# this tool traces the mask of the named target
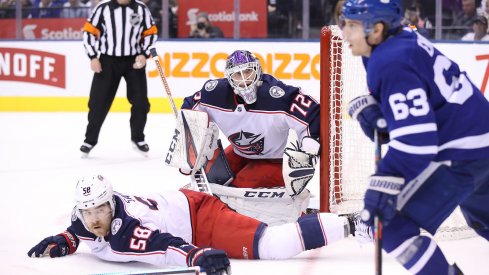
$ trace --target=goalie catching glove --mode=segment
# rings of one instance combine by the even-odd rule
[[[311,137],[304,137],[300,146],[297,135],[295,131],[291,129],[289,133],[286,147],[284,151],[282,171],[285,183],[286,191],[289,196],[296,196],[302,192],[313,177],[315,172],[315,167],[317,163],[320,145],[319,142]]]

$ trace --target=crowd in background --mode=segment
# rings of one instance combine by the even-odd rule
[[[443,5],[441,23],[442,21],[442,39],[455,40],[489,40],[487,35],[489,10],[489,0],[442,0]],[[267,5],[267,32],[269,38],[303,38],[303,0],[263,0]],[[97,4],[99,0],[21,0],[23,18],[86,18],[92,8]],[[403,23],[416,29],[429,39],[434,39],[436,18],[436,1],[428,0],[404,0],[405,16]],[[326,25],[337,24],[343,0],[309,0],[309,15],[308,38],[318,38],[321,28]],[[203,29],[197,28],[198,21],[191,29],[187,37],[180,36],[179,38],[223,38],[222,31],[205,16],[201,16],[203,21],[200,25]],[[178,38],[177,30],[178,0],[169,0],[169,38]],[[162,26],[162,0],[142,0],[149,8],[158,26]],[[0,18],[15,18],[15,0],[0,0]],[[210,30],[212,34],[204,33],[204,28]]]

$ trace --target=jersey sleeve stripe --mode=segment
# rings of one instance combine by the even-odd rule
[[[437,154],[438,152],[438,146],[418,146],[408,145],[400,142],[396,140],[391,140],[389,143],[389,147],[391,147],[399,151],[410,154],[418,155],[422,155]]]
[[[424,124],[420,124],[402,127],[398,128],[394,130],[390,131],[389,135],[391,139],[395,139],[395,138],[407,135],[422,133],[429,132],[435,132],[437,131],[437,127],[436,123],[426,123]]]
[[[480,148],[489,147],[489,133],[479,135],[475,136],[470,136],[457,139],[448,142],[441,145],[438,151],[442,151],[448,149],[475,149]]]

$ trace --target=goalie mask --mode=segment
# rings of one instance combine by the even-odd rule
[[[115,204],[113,194],[113,188],[110,182],[101,175],[95,175],[82,178],[77,182],[75,194],[76,208],[76,213],[77,217],[81,220],[85,227],[88,229],[83,213],[84,210],[92,208],[95,208],[108,202],[110,206],[111,216],[112,218],[115,213]]]
[[[227,57],[225,71],[225,75],[235,94],[240,95],[247,104],[251,104],[255,102],[257,98],[257,90],[261,83],[262,72],[260,62],[251,52],[243,50],[237,50]]]

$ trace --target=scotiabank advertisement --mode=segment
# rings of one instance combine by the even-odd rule
[[[47,18],[43,19],[22,19],[22,38],[29,40],[82,40],[82,28],[87,19],[75,18],[71,19],[55,18]],[[16,39],[16,23],[15,19],[1,19],[2,25],[0,29],[0,38],[7,39]]]
[[[234,1],[230,0],[180,0],[178,3],[178,38],[189,38],[190,29],[190,25],[197,21],[197,15],[202,12],[206,12],[211,23],[222,30],[226,38],[233,38],[234,16]],[[245,1],[240,1],[240,12],[239,16],[240,26],[240,38],[267,38],[267,0],[247,0]]]

